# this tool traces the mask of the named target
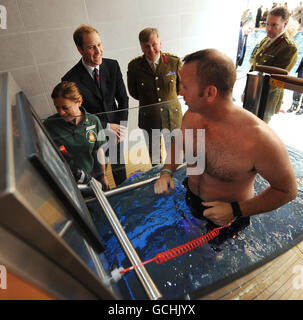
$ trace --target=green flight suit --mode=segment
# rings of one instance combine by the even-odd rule
[[[251,66],[252,66],[250,71],[255,71],[256,65],[265,65],[270,66],[277,67],[291,71],[297,60],[297,53],[298,49],[294,41],[289,38],[286,33],[284,33],[272,43],[268,47],[266,43],[269,38],[265,37],[254,49],[251,55],[250,60]],[[279,113],[283,98],[284,91],[280,88],[274,87],[270,87],[267,101],[265,109],[264,119],[265,123],[270,121],[272,114]]]
[[[63,120],[58,113],[47,118],[44,122],[44,124],[55,143],[59,147],[63,145],[67,152],[64,156],[72,169],[81,169],[90,174],[97,176],[101,171],[101,167],[97,159],[96,154],[98,150],[106,141],[105,135],[100,121],[97,116],[87,113],[84,108],[80,108],[84,115],[82,121],[77,125]]]
[[[161,52],[159,63],[156,70],[153,71],[144,56],[140,56],[134,59],[128,64],[127,79],[128,89],[130,94],[134,99],[139,100],[139,116],[138,123],[140,128],[146,130],[149,136],[150,157],[151,155],[151,137],[152,129],[162,129],[166,128],[170,131],[181,127],[182,117],[182,112],[181,105],[178,99],[178,94],[180,90],[180,71],[182,63],[179,57],[168,53]],[[145,107],[149,105],[153,106]]]

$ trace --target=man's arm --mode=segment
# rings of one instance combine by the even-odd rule
[[[176,83],[177,81],[177,94],[181,93],[180,92],[180,82],[181,78],[180,73],[182,67],[182,63],[180,59],[178,59],[177,72],[177,78]]]
[[[161,170],[160,177],[157,181],[154,186],[154,193],[159,194],[166,193],[166,194],[170,193],[169,188],[174,189],[175,187],[172,177],[173,172],[175,171],[182,161],[184,157],[184,141],[183,137],[177,136],[172,141],[169,150],[167,150],[167,155],[163,169]],[[180,134],[183,134],[189,118],[189,112],[187,111],[184,115],[182,122]],[[180,149],[180,144],[175,142],[182,138],[182,146]]]
[[[170,149],[168,150],[168,154],[171,154],[172,156],[166,158],[165,164],[162,170],[161,169],[160,177],[157,181],[154,186],[154,191],[156,194],[160,194],[164,193],[168,194],[170,192],[169,188],[174,189],[175,187],[172,177],[173,172],[175,171],[179,164],[176,164],[175,157],[175,148],[176,146],[175,141],[172,141]],[[181,152],[178,149],[177,152]]]
[[[269,182],[270,186],[255,197],[248,200],[238,202],[243,216],[249,216],[275,210],[288,202],[296,198],[297,194],[297,185],[293,168],[290,162],[287,150],[281,140],[277,137],[275,133],[270,133],[262,128],[258,138],[256,136],[256,146],[252,153],[255,155],[255,169],[261,176]],[[233,212],[230,203],[218,201],[202,203],[206,206],[210,206],[212,207],[204,211],[204,216],[219,225],[224,225],[233,219]]]
[[[136,78],[135,69],[132,62],[131,61],[128,65],[127,78],[127,84],[129,93],[134,99],[138,100],[139,98],[139,97],[136,86]]]
[[[112,97],[117,103],[117,107],[119,111],[118,113],[114,107],[115,115],[115,123],[111,122],[110,124],[108,121],[106,128],[117,137],[117,143],[120,143],[125,138],[126,134],[126,129],[128,117],[129,100],[126,89],[123,79],[119,64],[117,60],[108,59],[108,64],[107,66],[109,74],[112,74],[111,91],[113,95]],[[121,123],[122,122],[126,125],[122,125]]]
[[[124,111],[121,111],[120,121],[127,121],[128,118],[128,114],[129,100],[124,82],[118,61],[116,61],[116,83],[115,98],[118,104],[118,109]]]
[[[261,138],[260,142],[263,140],[264,142],[256,152],[255,168],[260,175],[269,182],[270,186],[254,198],[243,202],[239,204],[244,216],[247,216],[277,209],[286,203],[296,198],[297,194],[297,184],[293,168],[290,162],[289,156],[286,148],[280,139],[275,135],[271,135],[264,133],[264,140]]]

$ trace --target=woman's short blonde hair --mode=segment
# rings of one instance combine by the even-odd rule
[[[58,84],[57,84],[53,90],[51,95],[52,99],[55,99],[60,97],[74,101],[74,102],[78,102],[82,97],[82,96],[79,89],[76,84],[77,83],[72,82],[64,81]]]

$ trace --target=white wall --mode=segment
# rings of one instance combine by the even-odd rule
[[[105,57],[118,59],[126,82],[127,65],[130,60],[141,54],[138,39],[138,32],[146,26],[155,26],[160,30],[164,50],[182,56],[197,50],[212,47],[223,51],[234,59],[236,55],[240,18],[247,2],[242,0],[155,0],[151,1],[141,0],[0,0],[1,5],[5,6],[7,10],[7,30],[0,30],[0,71],[10,71],[37,111],[42,119],[55,112],[50,96],[51,91],[61,78],[80,58],[72,39],[72,34],[76,27],[83,23],[92,25],[99,30],[103,43]],[[131,99],[131,106],[136,106],[136,102]]]

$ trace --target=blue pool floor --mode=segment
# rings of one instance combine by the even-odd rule
[[[165,299],[173,299],[198,298],[221,285],[229,282],[273,258],[303,239],[303,190],[300,185],[297,199],[274,211],[251,217],[249,225],[231,237],[220,241],[215,240],[179,257],[161,264],[153,262],[146,265],[147,270]],[[174,174],[176,185],[175,191],[168,195],[155,195],[153,191],[153,182],[139,189],[108,198],[131,242],[143,262],[152,258],[159,253],[176,247],[199,237],[209,231],[207,220],[196,219],[192,214],[184,199],[186,191],[182,183],[186,173],[185,167]],[[110,226],[97,202],[90,202],[88,205],[102,240],[107,249],[100,256],[108,272],[117,267],[128,268],[130,264]],[[119,283],[114,286],[117,295],[123,299],[148,299],[134,271],[130,271],[123,276]],[[303,154],[292,148],[288,148],[290,157],[297,177],[303,177]],[[160,168],[154,168],[148,172],[134,178],[132,182],[143,180],[157,173]],[[267,187],[268,183],[258,176],[255,183],[256,194]]]

